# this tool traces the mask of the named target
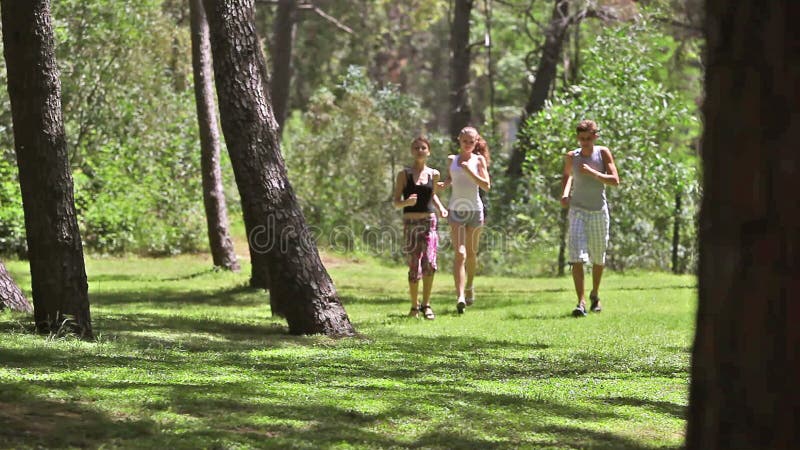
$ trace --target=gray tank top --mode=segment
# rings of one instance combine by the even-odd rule
[[[602,156],[601,150],[595,145],[591,156],[582,156],[580,148],[573,151],[572,171],[573,179],[573,190],[570,205],[583,209],[595,211],[603,210],[607,205],[605,193],[605,185],[595,178],[590,175],[582,173],[580,169],[584,163],[601,173],[606,173],[605,165]]]

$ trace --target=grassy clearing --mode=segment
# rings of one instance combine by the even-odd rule
[[[694,277],[661,274],[609,274],[604,280],[604,312],[577,320],[569,316],[574,300],[569,279],[518,279],[478,277],[476,284],[477,303],[463,316],[456,316],[449,275],[441,273],[434,289],[435,321],[408,319],[404,269],[368,262],[334,261],[328,266],[360,336],[347,339],[287,336],[284,322],[270,318],[267,294],[246,288],[247,266],[241,274],[213,272],[203,256],[184,256],[167,259],[87,259],[96,343],[38,337],[27,333],[27,318],[5,311],[0,314],[0,447],[7,448],[511,448],[676,448],[682,446],[688,390],[688,369],[696,296]],[[24,288],[29,288],[27,263],[10,261],[7,266]]]

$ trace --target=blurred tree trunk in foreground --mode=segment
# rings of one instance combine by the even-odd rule
[[[705,84],[704,129],[702,154],[704,186],[700,225],[699,307],[692,366],[687,448],[700,450],[731,449],[800,449],[800,389],[800,329],[796,322],[800,314],[800,201],[800,153],[797,148],[800,129],[800,30],[794,22],[800,15],[800,2],[792,0],[757,1],[706,0],[707,71]]]

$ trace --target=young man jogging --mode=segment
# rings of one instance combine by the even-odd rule
[[[580,148],[566,153],[562,182],[561,206],[569,209],[568,217],[569,225],[568,241],[569,257],[575,289],[578,299],[578,303],[572,314],[576,317],[585,316],[587,312],[584,287],[584,264],[592,263],[592,289],[589,296],[591,303],[590,310],[599,313],[602,309],[599,296],[599,288],[604,266],[609,234],[609,215],[605,192],[605,185],[619,186],[619,178],[611,151],[606,147],[594,145],[599,135],[596,122],[589,120],[582,120],[576,129]]]

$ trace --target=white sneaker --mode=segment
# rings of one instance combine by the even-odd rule
[[[465,299],[464,299],[466,306],[471,306],[473,305],[475,300],[474,297],[474,288],[472,287],[468,287],[470,288],[465,288]]]

